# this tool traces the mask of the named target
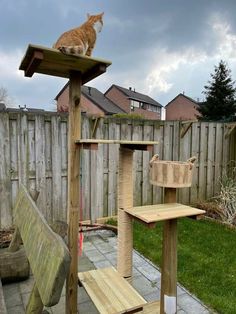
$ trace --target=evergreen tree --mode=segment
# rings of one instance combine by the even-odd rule
[[[203,93],[206,95],[206,100],[201,104],[199,106],[198,110],[201,116],[197,117],[201,120],[212,121],[231,121],[235,119],[236,109],[236,102],[235,98],[236,90],[230,74],[231,72],[224,61],[221,60],[217,68],[215,65],[215,69],[213,75],[211,73],[212,81],[208,81],[209,85],[204,86],[205,90]]]

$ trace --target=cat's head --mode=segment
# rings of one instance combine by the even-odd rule
[[[97,32],[101,32],[103,25],[103,18],[104,12],[102,13],[97,15],[93,15],[87,14],[87,16],[88,22],[92,24],[96,30]]]

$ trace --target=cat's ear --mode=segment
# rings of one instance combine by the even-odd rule
[[[87,19],[91,18],[90,17],[90,14],[88,12],[87,14]]]
[[[102,18],[104,14],[104,13],[103,11],[100,15]]]

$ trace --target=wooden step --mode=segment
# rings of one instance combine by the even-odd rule
[[[118,273],[114,267],[106,268],[100,269],[83,272],[78,273],[78,277],[80,282],[84,287],[95,305],[100,313],[104,314],[125,313],[134,313],[143,311],[143,306],[147,303],[143,297],[139,295],[133,287]]]
[[[143,222],[146,224],[153,224],[157,222],[167,220],[179,218],[184,217],[191,217],[191,216],[195,217],[199,215],[203,215],[206,211],[202,210],[188,206],[176,203],[167,203],[165,204],[161,204],[142,206],[125,209],[125,213],[126,212],[134,217],[134,218]]]

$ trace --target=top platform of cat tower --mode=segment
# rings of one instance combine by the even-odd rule
[[[69,78],[72,71],[77,71],[81,73],[82,79],[82,85],[107,71],[106,69],[111,63],[110,61],[84,56],[79,56],[67,55],[62,53],[56,49],[39,46],[30,44],[28,47],[20,65],[19,69],[24,71],[26,77],[32,77],[34,73],[37,73],[66,78]]]

